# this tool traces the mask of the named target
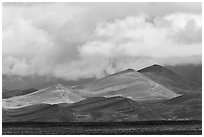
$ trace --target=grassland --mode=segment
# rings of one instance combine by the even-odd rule
[[[146,121],[140,122],[123,122],[107,123],[103,122],[97,123],[63,123],[35,123],[31,122],[15,123],[3,123],[3,127],[2,132],[3,135],[78,135],[82,134],[87,135],[125,135],[123,134],[130,135],[134,135],[132,134],[139,135],[177,135],[175,134],[184,135],[197,135],[195,134],[201,135],[202,133],[202,125],[201,121]]]

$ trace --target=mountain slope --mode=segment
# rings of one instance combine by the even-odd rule
[[[33,105],[25,107],[12,109],[3,109],[2,114],[2,122],[20,122],[24,121],[43,122],[114,122],[125,121],[123,122],[132,121],[140,121],[163,120],[202,120],[202,113],[201,100],[196,102],[196,100],[199,95],[195,95],[191,99],[189,94],[189,96],[183,95],[183,96],[175,98],[168,100],[156,102],[137,102],[127,98],[119,97],[109,97],[111,98],[99,97],[90,98],[71,104],[64,103],[62,104],[41,104]]]
[[[76,94],[71,92],[68,88],[65,87],[60,84],[52,86],[51,86],[32,93],[20,96],[12,97],[7,99],[3,99],[2,102],[4,108],[19,108],[32,105],[44,103],[47,104],[51,104],[68,103],[73,103],[79,101],[83,99],[82,97]]]
[[[129,98],[133,100],[141,101],[146,100],[153,100],[168,99],[173,98],[179,96],[179,95],[164,87],[150,79],[136,71],[131,69],[129,69],[124,71],[110,75],[101,79],[94,81],[94,82],[83,85],[74,89],[76,93],[78,93],[85,97],[97,97],[102,96],[107,97],[116,96],[120,96]]]
[[[159,65],[154,65],[147,67],[143,69],[137,71],[144,75],[156,82],[171,90],[172,90],[178,94],[183,94],[188,93],[194,91],[192,92],[200,91],[201,89],[201,85],[195,82],[189,81],[183,78],[179,75],[168,69]]]
[[[150,103],[145,106],[149,108],[153,111],[158,113],[163,117],[166,119],[175,120],[181,119],[184,120],[202,120],[202,97],[201,93],[189,93],[178,97],[163,101],[160,102]]]
[[[3,100],[4,98],[8,98],[16,96],[19,96],[31,93],[37,91],[37,89],[31,88],[30,89],[22,90],[14,90],[6,91],[8,90],[3,90],[2,95]]]
[[[68,111],[66,112],[61,111],[60,107],[56,104],[52,105],[48,104],[38,104],[36,105],[32,105],[20,108],[10,109],[3,109],[2,112],[2,121],[5,122],[26,122],[24,121],[31,122],[71,122],[69,121],[73,120],[72,113]]]
[[[3,122],[21,122],[25,121],[40,122],[107,122],[130,121],[140,121],[163,120],[202,120],[202,92],[190,92],[200,88],[196,83],[187,81],[175,73],[159,65],[154,65],[138,71],[130,69],[116,73],[95,81],[79,86],[69,86],[65,87],[60,84],[55,85],[24,95],[7,98],[2,100],[2,114]]]
[[[42,122],[63,122],[70,121],[75,122],[73,121],[80,122],[89,122],[87,121],[97,122],[102,121],[100,122],[117,121],[130,121],[153,120],[160,120],[163,118],[158,115],[152,112],[147,108],[145,108],[142,104],[138,103],[126,98],[118,97],[105,98],[103,97],[97,97],[95,98],[89,98],[73,104],[56,104],[52,105],[48,104],[43,104],[33,105],[21,108],[13,109],[3,109],[3,122],[29,121]]]

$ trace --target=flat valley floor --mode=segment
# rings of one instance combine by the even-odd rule
[[[175,121],[161,121],[155,121],[157,122],[150,121],[146,122],[130,122],[108,123],[104,123],[106,122],[100,123],[66,123],[28,123],[30,122],[22,123],[3,123],[2,126],[2,134],[5,135],[202,135],[202,122],[200,121],[179,121],[181,122]]]

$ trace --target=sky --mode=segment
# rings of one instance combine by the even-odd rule
[[[111,74],[128,68],[139,69],[154,64],[173,66],[178,65],[200,65],[202,62],[202,3],[3,3],[2,16],[2,73],[7,76],[11,76],[34,77],[34,76],[59,78],[65,80],[77,80],[89,78],[100,78],[108,74]]]

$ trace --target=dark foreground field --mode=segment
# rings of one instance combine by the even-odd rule
[[[140,135],[144,134],[149,135],[153,134],[156,135],[173,135],[178,134],[183,135],[196,134],[201,135],[202,133],[202,125],[201,121],[149,121],[147,122],[132,122],[110,123],[33,123],[29,122],[19,123],[3,123],[2,128],[3,126],[2,133],[4,135],[21,135],[72,135],[76,135],[83,134],[88,135],[95,134],[108,135],[131,134],[135,134]]]

